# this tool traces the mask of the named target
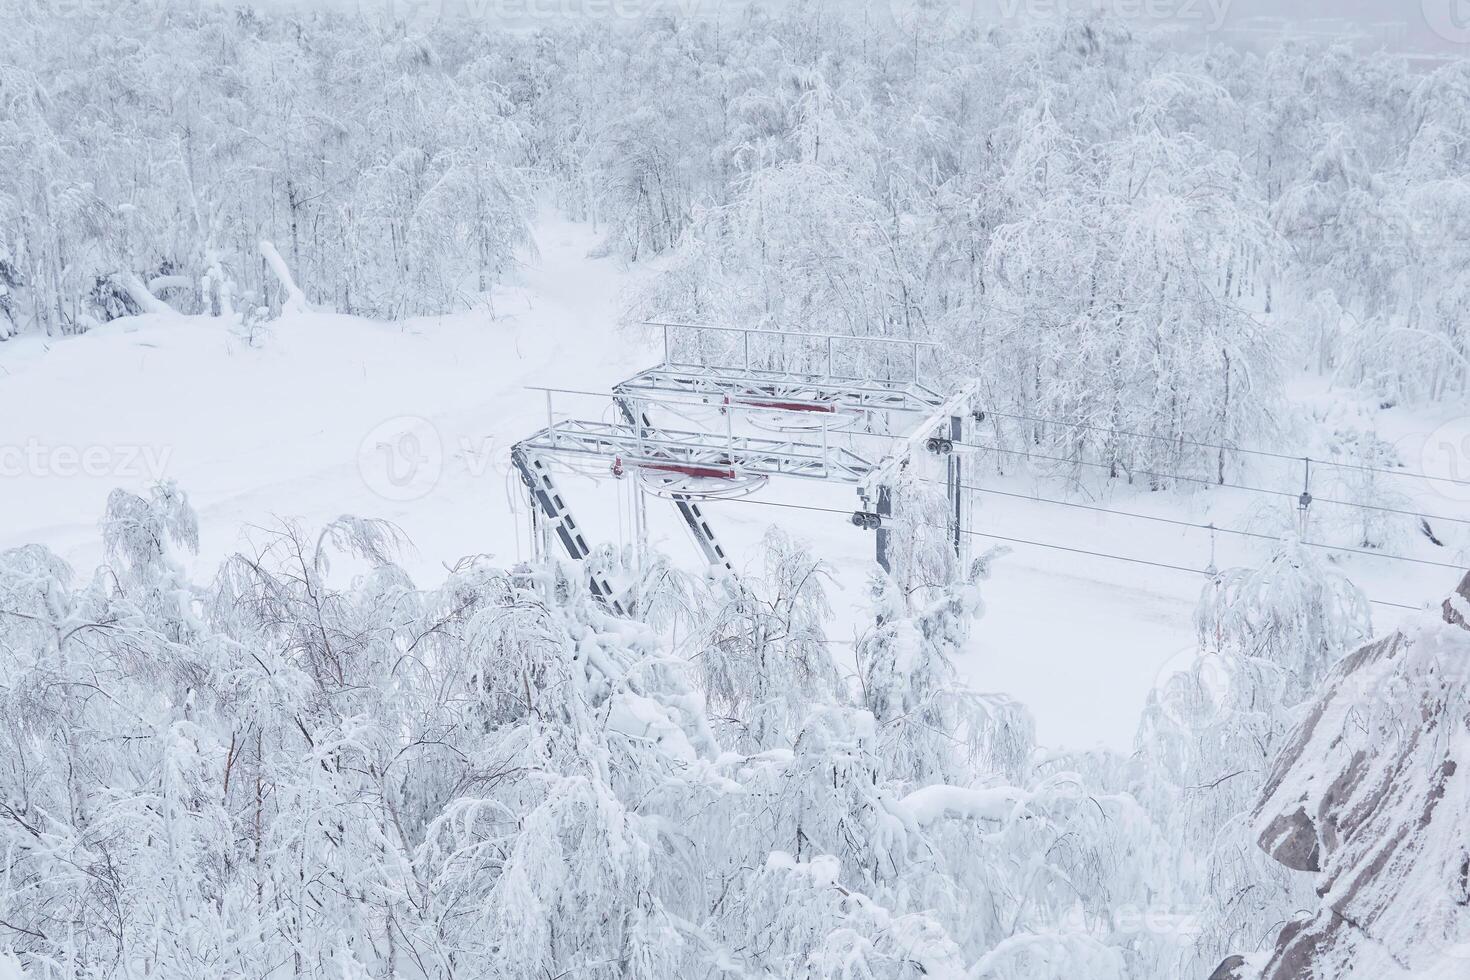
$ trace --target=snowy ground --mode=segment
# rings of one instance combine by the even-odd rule
[[[417,547],[408,567],[425,584],[464,554],[486,552],[511,562],[528,551],[519,487],[506,461],[509,445],[545,422],[545,401],[529,384],[599,391],[657,359],[653,343],[615,328],[621,292],[634,280],[611,260],[587,258],[596,238],[586,227],[546,219],[538,235],[540,258],[525,269],[521,286],[498,293],[494,316],[467,314],[384,325],[323,313],[278,320],[254,340],[211,319],[147,317],[115,322],[84,337],[46,345],[31,337],[0,347],[0,548],[40,541],[82,569],[100,558],[96,522],[113,485],[139,489],[161,475],[178,480],[200,512],[202,537],[196,576],[205,576],[220,557],[246,546],[241,530],[293,516],[314,525],[345,512],[384,517],[400,525]],[[975,687],[1011,693],[1034,710],[1043,743],[1129,749],[1140,706],[1161,672],[1179,668],[1192,647],[1191,614],[1203,580],[1183,573],[1020,545],[999,565],[987,592],[987,612],[960,667]],[[1211,560],[1208,533],[1006,497],[985,496],[975,514],[976,527],[992,533],[1200,568]],[[771,523],[811,541],[839,569],[832,636],[849,641],[860,623],[873,540],[842,517],[731,502],[707,508],[738,565]],[[1218,492],[1193,496],[1113,495],[1107,507],[1235,526],[1262,526],[1250,499]],[[1354,556],[1344,566],[1373,597],[1412,605],[1446,590],[1452,572]],[[632,538],[628,481],[569,479],[564,486],[589,536],[615,542]],[[1463,437],[1449,418],[1401,418],[1392,434],[1409,466],[1421,467],[1424,447]],[[650,504],[652,539],[693,569],[696,555],[671,510]],[[850,490],[774,484],[761,499],[852,508]],[[992,485],[1009,492],[1059,498],[1066,492],[1055,484],[1012,477]],[[1229,538],[1216,547],[1221,566],[1259,556],[1261,546]],[[1464,515],[1465,501],[1417,487],[1425,511]],[[558,397],[558,411],[603,414],[607,401]],[[1453,562],[1462,534],[1446,550],[1410,540],[1412,553]],[[1310,385],[1298,394],[1304,406],[1325,399]],[[1377,625],[1391,625],[1399,611],[1378,607]]]

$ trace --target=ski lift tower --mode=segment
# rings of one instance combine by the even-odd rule
[[[700,506],[700,501],[756,492],[773,476],[853,485],[862,504],[852,517],[855,526],[877,531],[877,561],[888,570],[888,532],[882,519],[891,511],[890,488],[916,451],[946,456],[951,538],[958,552],[962,543],[959,458],[952,453],[974,396],[973,386],[946,398],[921,381],[920,357],[935,346],[919,341],[788,332],[657,321],[649,325],[663,332],[664,361],[613,387],[612,397],[623,418],[616,423],[557,417],[547,388],[547,426],[514,446],[511,457],[530,493],[536,541],[557,538],[572,559],[585,562],[591,552],[557,485],[550,463],[601,460],[614,476],[632,472],[657,495],[671,499],[714,574],[733,576],[733,568]],[[721,432],[683,421],[664,422],[663,415],[679,415],[679,406],[717,407],[724,423]],[[619,588],[602,573],[590,573],[592,592],[620,614],[631,611]],[[738,414],[747,424],[737,433],[733,420]],[[885,444],[884,453],[865,448],[868,443]]]

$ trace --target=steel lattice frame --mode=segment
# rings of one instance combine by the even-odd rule
[[[835,445],[814,445],[798,439],[780,439],[686,431],[640,425],[562,419],[517,444],[524,452],[536,455],[589,457],[623,461],[623,465],[662,468],[679,467],[691,471],[688,475],[729,476],[744,474],[791,477],[860,485],[878,465],[847,448]]]
[[[750,337],[786,337],[781,332],[658,322],[664,331],[664,362],[617,385],[611,394],[625,417],[625,423],[552,419],[548,392],[548,426],[514,446],[511,455],[532,495],[533,505],[575,559],[584,559],[589,552],[542,460],[553,458],[588,458],[608,461],[611,472],[633,467],[694,477],[733,479],[743,476],[788,477],[854,485],[865,508],[853,516],[855,525],[877,530],[877,560],[887,569],[888,531],[885,520],[891,509],[890,489],[907,460],[925,444],[958,442],[976,388],[972,385],[947,398],[919,381],[919,350],[932,344],[890,339],[794,334],[790,337],[825,340],[825,374],[772,371],[752,366]],[[920,416],[923,421],[908,424],[897,451],[880,460],[869,459],[847,447],[830,443],[827,426],[806,431],[806,438],[776,438],[676,429],[653,424],[649,409],[678,402],[714,404],[731,411],[740,408],[826,415]],[[875,380],[833,374],[833,342],[899,345],[911,348],[912,375],[906,380]],[[684,364],[673,360],[669,329],[716,330],[742,335],[742,365]],[[734,570],[700,509],[695,494],[673,494],[672,498],[714,572],[729,576]],[[961,548],[958,459],[947,459],[954,547]],[[592,590],[620,612],[627,606],[606,578],[593,576]]]
[[[814,376],[749,369],[709,368],[679,365],[662,365],[643,371],[612,389],[616,397],[654,402],[675,399],[693,399],[710,403],[831,413],[852,412],[930,414],[945,401],[942,395],[917,382],[852,382]]]

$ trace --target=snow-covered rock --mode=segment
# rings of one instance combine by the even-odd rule
[[[1446,980],[1470,977],[1470,705],[1470,578],[1469,574],[1436,617],[1427,613],[1387,636],[1361,647],[1333,670],[1322,693],[1276,761],[1255,815],[1261,848],[1286,867],[1318,874],[1319,909],[1283,927],[1272,950],[1258,957],[1233,957],[1222,964],[1211,980],[1305,980],[1309,978]]]

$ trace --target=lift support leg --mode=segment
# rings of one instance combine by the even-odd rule
[[[735,573],[732,565],[710,528],[707,520],[698,504],[692,499],[684,495],[673,494],[672,499],[681,517],[690,529],[712,572],[721,577],[733,577]]]
[[[947,436],[935,437],[930,443],[938,443],[947,438],[951,445],[946,456],[947,531],[952,549],[957,557],[963,557],[964,536],[963,517],[963,482],[962,457],[952,451],[952,446],[963,441],[963,419],[959,416],[953,416],[949,419]],[[885,484],[877,488],[875,513],[876,519],[876,561],[883,570],[891,573],[891,533],[888,528],[888,519],[892,512],[892,492]],[[856,516],[853,523],[860,523]]]
[[[549,469],[542,460],[532,456],[517,446],[512,449],[511,458],[528,490],[532,504],[551,531],[561,542],[569,557],[583,564],[590,554],[590,550],[554,482]],[[626,616],[631,613],[605,573],[589,570],[588,579],[591,593],[617,614]]]
[[[718,577],[733,578],[735,574],[733,567],[714,534],[698,503],[688,495],[670,494],[681,518],[690,530],[710,569]],[[618,407],[630,425],[637,426],[646,431],[652,429],[652,425],[645,412],[636,411],[627,398],[615,397]]]

